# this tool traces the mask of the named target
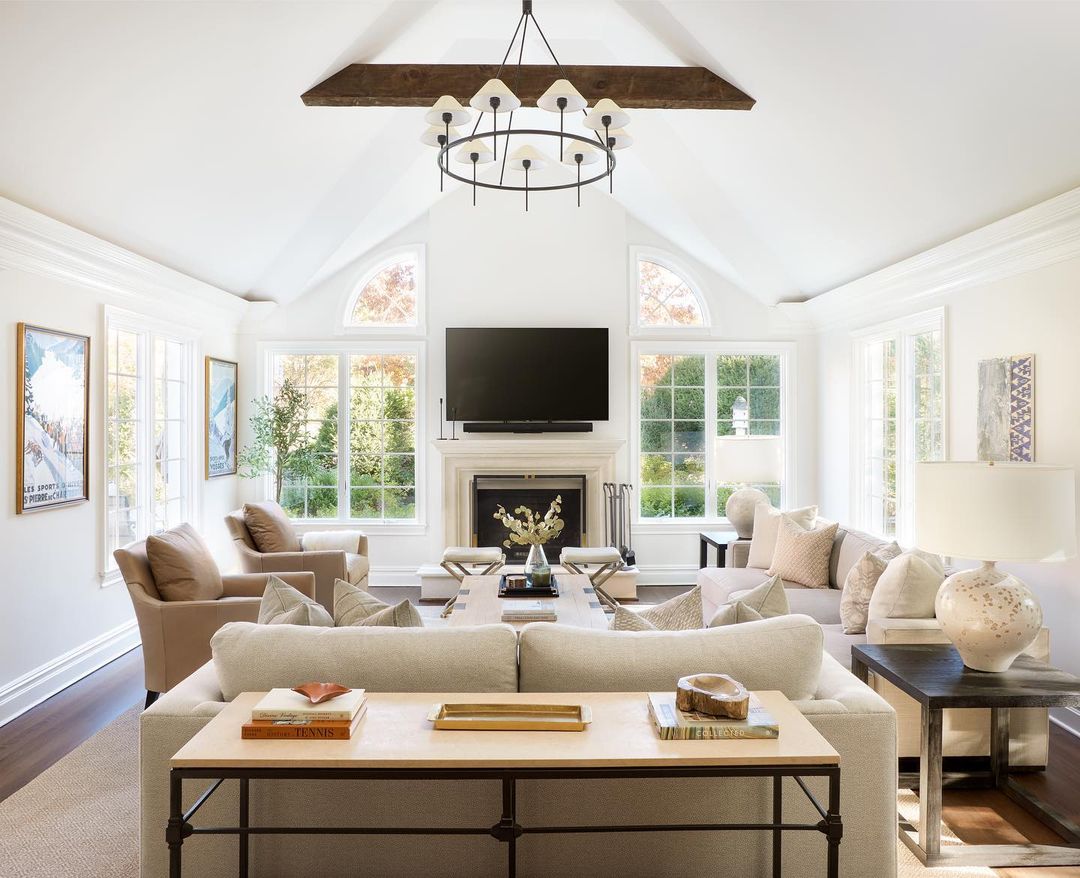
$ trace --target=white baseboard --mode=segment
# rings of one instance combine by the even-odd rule
[[[673,564],[669,565],[638,565],[639,573],[638,586],[685,586],[692,585],[696,582],[698,567],[692,564]]]
[[[139,645],[140,639],[136,620],[131,620],[68,652],[30,671],[0,688],[0,726],[4,725],[38,704]]]
[[[372,586],[412,586],[419,587],[420,581],[417,571],[417,565],[407,565],[391,566],[385,565],[372,567],[369,572],[369,581]]]
[[[1056,725],[1076,736],[1080,738],[1080,710],[1069,707],[1064,708],[1055,708],[1050,711],[1050,721]]]

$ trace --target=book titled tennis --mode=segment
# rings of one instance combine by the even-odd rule
[[[666,740],[766,739],[779,737],[779,727],[776,721],[752,694],[748,716],[745,720],[716,717],[696,712],[681,711],[676,706],[674,693],[649,693],[649,712],[660,738]]]
[[[297,720],[253,720],[242,725],[242,739],[249,740],[281,739],[350,740],[366,711],[367,707],[366,703],[361,705],[358,711],[351,721]]]
[[[269,691],[252,710],[252,720],[293,720],[352,721],[364,703],[366,698],[364,689],[354,689],[320,704],[312,704],[306,696],[285,688],[276,688]]]

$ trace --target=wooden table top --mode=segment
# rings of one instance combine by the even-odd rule
[[[538,598],[551,601],[560,624],[589,628],[608,629],[609,621],[588,577],[584,575],[557,572],[556,577],[560,592],[558,597]],[[500,623],[502,619],[503,600],[510,601],[530,599],[498,598],[499,574],[485,576],[467,576],[462,582],[454,608],[449,618],[449,626],[454,627]],[[514,623],[514,627],[519,628],[528,623]]]
[[[996,673],[977,671],[965,667],[957,650],[950,644],[908,644],[872,645],[853,645],[853,656],[864,663],[871,671],[892,683],[920,703],[932,708],[963,708],[1080,706],[1080,678],[1022,654],[1007,671]]]
[[[779,738],[689,741],[661,741],[648,714],[647,693],[368,693],[367,710],[351,740],[242,740],[240,728],[264,693],[243,693],[230,703],[174,755],[170,763],[173,768],[360,768],[390,769],[485,768],[567,768],[773,765],[839,765],[839,754],[781,692],[765,691],[755,693],[780,726]],[[527,703],[584,704],[592,709],[593,721],[584,732],[436,730],[426,717],[435,703]]]

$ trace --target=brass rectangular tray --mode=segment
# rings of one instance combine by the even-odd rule
[[[438,729],[469,730],[564,731],[583,731],[592,720],[591,708],[585,705],[532,704],[480,703],[440,703],[433,706],[426,718]]]

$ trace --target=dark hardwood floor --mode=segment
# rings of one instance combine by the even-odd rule
[[[0,728],[0,801],[10,795],[144,698],[141,648],[131,651]],[[1005,797],[992,791],[945,791],[944,820],[961,839],[970,843],[1056,842],[1058,838]],[[1057,726],[1050,725],[1050,760],[1046,772],[1021,775],[1021,782],[1074,821],[1080,822],[1080,739]],[[1080,867],[995,869],[1000,878],[1080,878]]]

